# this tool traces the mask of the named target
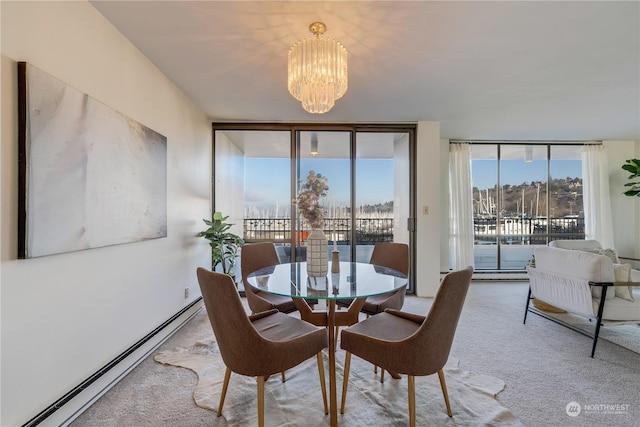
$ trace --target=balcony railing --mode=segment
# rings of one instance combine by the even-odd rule
[[[291,240],[291,218],[246,218],[243,223],[245,240],[250,242],[263,241],[286,242]],[[356,244],[365,244],[375,242],[393,242],[393,218],[359,218],[355,220]],[[323,230],[330,241],[334,239],[338,242],[348,242],[352,226],[350,218],[327,218],[324,222]],[[304,241],[308,231],[299,229],[296,241]]]
[[[545,218],[539,217],[535,218],[507,217],[501,219],[499,223],[495,218],[474,218],[474,236],[476,244],[496,244],[499,237],[501,244],[546,244],[552,240],[560,239],[577,240],[584,239],[584,218]]]
[[[474,235],[476,244],[496,244],[499,236],[501,244],[545,244],[549,241],[556,239],[570,239],[577,240],[584,239],[584,218],[532,218],[509,217],[501,219],[499,224],[495,218],[474,218]],[[245,241],[263,241],[286,242],[291,240],[291,218],[245,218],[243,224]],[[393,241],[393,218],[359,218],[355,220],[356,244],[364,244],[381,241]],[[335,239],[339,242],[348,242],[351,228],[351,218],[326,218],[323,229],[329,240]],[[296,241],[304,241],[308,231],[299,229]]]
[[[584,239],[584,218],[531,218],[507,217],[498,223],[495,218],[475,218],[474,223],[476,270],[494,270],[500,264],[500,269],[513,270],[523,270],[530,259],[535,245],[546,245],[549,241],[559,239]],[[270,241],[287,244],[292,241],[291,220],[287,218],[246,218],[243,223],[245,240],[249,242]],[[393,218],[360,218],[355,221],[356,235],[356,245],[367,246],[380,241],[393,241]],[[331,243],[335,239],[338,245],[350,244],[349,239],[352,226],[350,218],[326,218],[323,230]],[[498,245],[498,238],[501,245],[506,245],[502,252],[500,263],[497,262],[498,253],[497,248],[484,245]],[[308,231],[299,230],[295,240],[301,244],[306,238]]]

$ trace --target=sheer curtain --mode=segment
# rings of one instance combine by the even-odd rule
[[[449,206],[450,220],[450,231],[449,244],[450,266],[453,270],[464,268],[469,265],[474,266],[474,257],[473,204],[471,170],[471,145],[467,143],[450,144],[449,179],[450,202]]]
[[[605,149],[602,145],[585,145],[582,152],[583,196],[585,223],[585,239],[594,239],[599,241],[604,248],[615,248],[614,243],[612,217],[610,197],[609,178],[607,168],[607,157]]]

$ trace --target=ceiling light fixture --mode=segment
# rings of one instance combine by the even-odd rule
[[[294,44],[290,49],[288,55],[288,89],[292,96],[302,102],[303,109],[310,113],[321,114],[330,110],[334,105],[336,100],[342,97],[347,89],[347,51],[340,43],[334,40],[320,38],[326,30],[326,25],[321,22],[314,22],[309,27],[310,32],[314,34],[315,38],[302,40]]]

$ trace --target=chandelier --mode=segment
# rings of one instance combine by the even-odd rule
[[[326,30],[325,24],[320,22],[314,22],[309,27],[310,32],[314,34],[315,38],[302,40],[294,44],[290,49],[288,55],[288,89],[292,96],[301,102],[303,109],[310,113],[321,114],[330,110],[334,105],[336,100],[342,97],[347,89],[347,51],[340,43],[334,40],[320,38]]]

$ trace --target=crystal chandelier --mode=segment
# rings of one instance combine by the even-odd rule
[[[340,43],[334,40],[320,38],[326,30],[325,24],[320,22],[314,22],[309,27],[310,32],[314,34],[315,38],[302,40],[294,44],[288,52],[288,89],[292,96],[302,102],[302,106],[308,113],[321,114],[327,112],[334,106],[335,101],[343,96],[347,89],[347,51]]]

